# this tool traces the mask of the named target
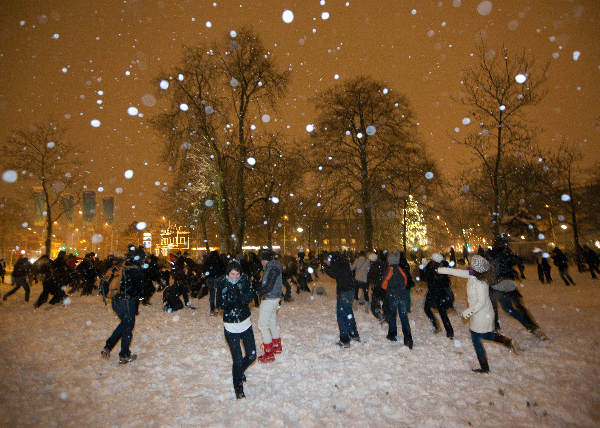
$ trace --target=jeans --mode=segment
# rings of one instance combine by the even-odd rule
[[[213,312],[215,311],[216,295],[216,278],[210,277],[207,280],[208,287],[209,291],[209,299],[210,311]]]
[[[242,387],[242,378],[246,369],[256,360],[256,352],[255,341],[252,327],[250,326],[248,329],[241,333],[232,333],[225,330],[224,331],[225,338],[229,346],[233,362],[232,369],[233,384],[236,389]],[[245,356],[242,356],[242,351],[240,341],[243,342],[245,352]]]
[[[516,290],[509,292],[502,292],[491,289],[490,292],[490,296],[495,315],[495,320],[496,330],[499,326],[498,321],[497,302],[499,301],[504,311],[518,321],[528,330],[532,331],[538,328],[537,324],[533,320],[526,309],[521,302],[521,297],[518,291]]]
[[[575,285],[575,284],[568,271],[568,267],[566,266],[564,267],[559,267],[559,272],[561,277],[567,286],[571,285]]]
[[[288,281],[287,278],[283,278],[282,280],[282,284],[285,288],[284,300],[287,301],[291,299],[291,286]]]
[[[407,314],[407,299],[396,297],[388,297],[388,321],[389,325],[388,334],[389,337],[397,337],[397,314],[399,315],[401,322],[402,330],[405,344],[412,342],[412,338],[410,326]]]
[[[368,302],[369,301],[368,290],[368,286],[367,282],[357,281],[356,280],[356,285],[354,297],[357,300],[359,300],[359,296],[360,290],[361,288],[363,290],[363,294],[364,300]]]
[[[454,337],[453,328],[447,315],[446,308],[442,306],[437,307],[437,308],[443,323],[446,333],[447,337],[452,338]],[[431,310],[432,306],[427,302],[426,302],[424,307],[424,311],[434,327],[437,331],[438,327],[438,323]]]
[[[350,290],[340,293],[337,298],[336,309],[337,320],[340,334],[340,341],[343,343],[349,343],[351,337],[358,338],[359,336],[352,307],[354,291]]]
[[[132,297],[125,299],[115,296],[112,301],[112,305],[113,309],[121,321],[112,334],[107,340],[105,345],[110,351],[114,348],[119,339],[121,339],[121,350],[119,354],[120,357],[126,357],[130,356],[130,345],[132,338],[132,332],[135,325],[136,307],[137,301],[138,299]]]
[[[3,298],[5,300],[11,295],[16,292],[19,288],[23,287],[25,291],[25,301],[27,302],[29,301],[30,289],[28,282],[26,277],[20,277],[20,276],[15,278],[15,287],[5,294]]]
[[[485,348],[483,347],[482,340],[494,341],[500,343],[504,344],[505,346],[509,343],[509,339],[497,333],[491,332],[482,333],[478,333],[471,331],[471,335],[472,341],[477,357],[480,362],[487,361],[487,358]]]

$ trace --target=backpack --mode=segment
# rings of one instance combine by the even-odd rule
[[[388,286],[388,284],[394,273],[394,267],[390,266],[386,275],[381,285],[382,290],[387,290]],[[403,289],[407,288],[407,279],[406,275],[402,269],[399,265],[396,265],[397,273],[398,271],[401,275],[403,279],[403,283],[401,287]]]

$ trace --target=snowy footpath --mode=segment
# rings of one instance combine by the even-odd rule
[[[131,349],[139,355],[135,362],[119,367],[117,346],[109,362],[99,358],[103,344],[118,322],[116,315],[96,296],[71,296],[72,303],[66,307],[45,305],[35,312],[32,305],[42,288],[35,284],[29,305],[24,303],[22,290],[0,304],[0,426],[174,427],[181,426],[254,427],[533,427],[600,427],[600,280],[592,281],[587,274],[572,273],[578,285],[566,288],[559,279],[550,285],[539,285],[532,266],[520,288],[526,305],[551,340],[541,342],[501,311],[502,332],[518,341],[523,351],[515,356],[496,343],[485,342],[491,371],[487,376],[470,372],[477,364],[467,325],[453,310],[449,314],[455,330],[455,341],[448,340],[443,333],[434,335],[422,310],[424,294],[417,286],[412,292],[412,312],[409,316],[415,344],[413,351],[402,345],[385,340],[387,325],[381,325],[358,304],[354,307],[362,342],[345,349],[339,349],[335,311],[335,285],[321,276],[315,282],[325,287],[328,296],[295,295],[292,303],[283,303],[278,313],[284,351],[273,364],[254,363],[247,371],[246,400],[235,400],[231,378],[231,358],[223,337],[222,317],[209,317],[208,299],[193,300],[196,310],[187,309],[168,314],[161,310],[160,295],[153,296],[153,305],[140,307]],[[454,279],[457,312],[465,308],[465,280]],[[257,325],[258,310],[252,307],[252,319],[259,353],[261,337]],[[2,284],[2,295],[11,287]]]

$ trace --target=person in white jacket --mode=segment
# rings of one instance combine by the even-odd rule
[[[355,294],[354,299],[358,300],[361,305],[369,301],[368,291],[368,287],[367,278],[370,265],[370,261],[368,260],[364,251],[360,251],[359,255],[355,261],[351,265],[351,270],[354,271],[356,283]],[[361,288],[363,291],[363,296],[360,296],[360,301],[359,298],[359,294]]]
[[[461,314],[465,318],[470,318],[470,324],[471,336],[473,344],[480,366],[479,368],[474,368],[473,372],[484,373],[490,372],[485,350],[481,340],[488,340],[497,342],[503,344],[513,352],[517,351],[516,344],[509,338],[494,332],[494,313],[489,296],[489,283],[493,276],[493,272],[489,263],[485,258],[476,255],[471,258],[471,269],[464,270],[441,267],[436,270],[440,274],[446,274],[464,278],[468,278],[467,287],[468,308]]]

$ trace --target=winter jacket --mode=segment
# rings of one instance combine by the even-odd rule
[[[521,261],[519,257],[512,252],[508,247],[495,247],[488,252],[486,257],[493,267],[495,276],[495,284],[505,279],[515,279],[513,266],[520,264]]]
[[[370,262],[366,257],[361,255],[351,265],[351,270],[355,272],[355,280],[366,283],[367,281],[367,277],[369,269]]]
[[[271,299],[280,298],[282,293],[282,273],[283,269],[281,263],[277,260],[271,260],[266,264],[264,273],[259,287],[258,294],[265,299]]]
[[[557,248],[553,251],[552,259],[553,258],[554,265],[561,269],[568,267],[568,260],[566,256],[562,251]]]
[[[218,251],[212,251],[208,256],[205,262],[204,267],[204,273],[206,277],[215,278],[219,277],[225,274],[225,266],[220,257]]]
[[[138,298],[143,295],[144,281],[144,274],[140,265],[130,260],[127,260],[122,270],[122,275],[120,283],[119,295],[123,298]]]
[[[444,259],[440,264],[432,260],[424,267],[422,279],[427,282],[428,288],[427,294],[425,298],[425,303],[432,307],[438,308],[442,307],[447,309],[453,306],[454,297],[450,287],[450,278],[446,275],[438,274],[435,270],[439,267],[448,267],[448,264]]]
[[[494,313],[489,296],[489,285],[473,276],[470,275],[468,270],[455,269],[443,267],[439,267],[438,274],[451,275],[468,279],[467,284],[468,310],[472,311],[470,318],[470,330],[477,333],[486,333],[494,330]]]
[[[348,260],[345,257],[338,253],[339,254],[332,254],[330,264],[329,266],[325,265],[324,271],[327,275],[336,280],[336,295],[338,296],[345,292],[354,290],[354,281]]]
[[[388,267],[385,274],[382,284],[382,288],[386,290],[386,296],[391,299],[407,299],[409,294],[407,284],[408,284],[406,272],[397,264],[395,264]]]
[[[12,277],[16,278],[20,277],[24,277],[30,274],[32,266],[28,259],[24,257],[21,257],[15,264],[13,268]]]
[[[217,302],[217,307],[223,309],[223,321],[226,323],[238,323],[243,321],[250,317],[251,313],[248,305],[254,299],[254,294],[247,275],[243,273],[234,285],[225,275],[219,278],[217,284],[217,292],[216,296]]]

